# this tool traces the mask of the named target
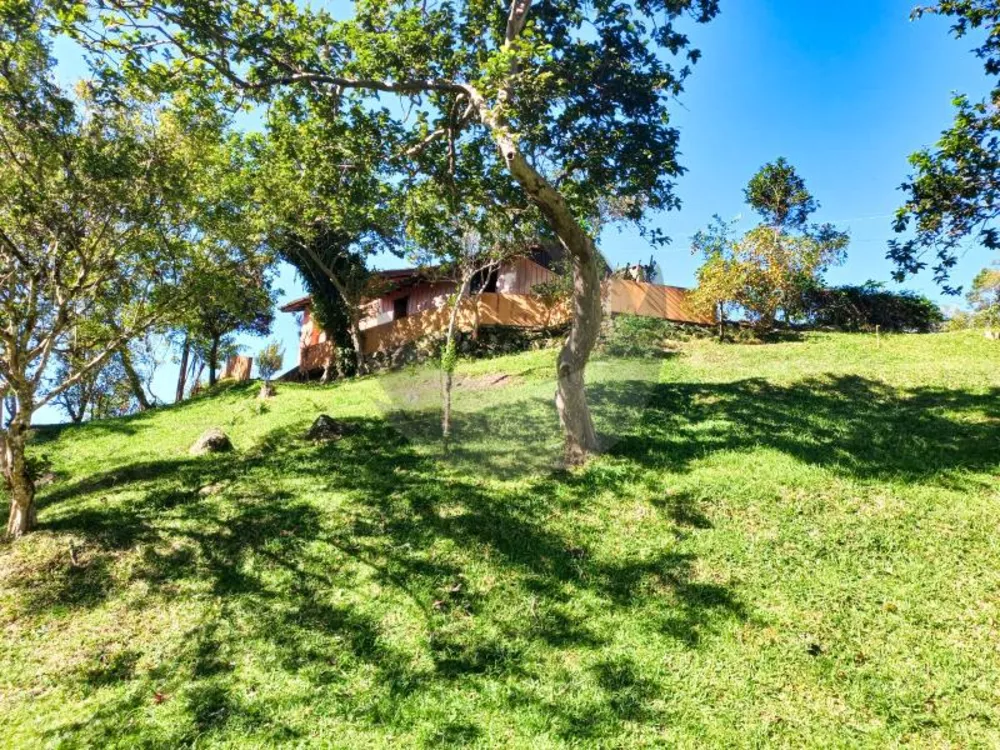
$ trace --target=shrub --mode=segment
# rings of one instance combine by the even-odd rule
[[[808,319],[813,325],[830,327],[848,331],[861,331],[874,330],[876,326],[886,332],[928,332],[936,329],[945,319],[939,307],[928,298],[911,291],[893,292],[886,290],[882,284],[870,282],[859,286],[845,286],[817,289],[807,295],[806,307]]]
[[[284,351],[277,341],[272,341],[259,352],[257,356],[257,367],[260,375],[267,383],[281,369],[284,357]]]
[[[703,327],[679,324],[666,320],[629,314],[621,314],[613,317],[605,327],[600,346],[602,352],[611,356],[631,358],[653,358],[666,356],[670,352],[666,342],[672,340],[686,340],[711,336],[713,331]]]

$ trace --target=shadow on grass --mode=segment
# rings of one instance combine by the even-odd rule
[[[339,442],[315,444],[300,439],[304,426],[272,432],[254,451],[237,456],[168,459],[125,466],[73,484],[48,488],[43,497],[43,526],[95,547],[94,571],[109,570],[118,554],[131,554],[126,582],[148,583],[150,601],[209,595],[219,608],[150,671],[137,675],[135,652],[113,655],[79,677],[88,690],[127,684],[86,720],[57,728],[80,745],[101,745],[120,738],[122,713],[137,717],[130,730],[137,741],[158,730],[137,708],[148,700],[150,686],[169,682],[184,720],[164,742],[177,744],[237,734],[263,742],[295,741],[300,730],[282,722],[274,701],[307,700],[313,709],[403,733],[443,696],[492,691],[503,682],[527,685],[550,678],[538,651],[562,649],[588,655],[587,700],[554,703],[520,686],[508,700],[540,706],[558,735],[570,740],[615,736],[623,722],[662,722],[661,688],[634,660],[606,654],[615,635],[600,624],[602,616],[640,622],[683,648],[698,649],[716,630],[751,617],[748,606],[730,586],[695,579],[696,559],[664,538],[664,547],[647,555],[609,558],[600,554],[602,532],[559,521],[622,481],[621,473],[594,471],[529,475],[509,484],[483,483],[501,450],[509,460],[529,462],[532,448],[495,442],[501,423],[510,434],[534,430],[551,407],[532,400],[456,417],[461,442],[444,462],[436,451],[410,442],[386,420],[354,420],[352,433]],[[998,390],[980,394],[923,389],[900,394],[877,382],[855,378],[828,378],[781,387],[755,379],[716,385],[613,382],[590,388],[596,414],[612,439],[612,453],[641,467],[682,471],[711,452],[771,448],[858,478],[899,477],[919,481],[957,481],[956,472],[996,470]],[[234,665],[249,652],[312,689],[308,698],[248,698]],[[60,584],[30,602],[36,614],[61,607],[92,608],[120,594],[121,578],[107,574],[74,600],[70,568],[45,573]],[[712,530],[710,511],[681,496],[662,501],[659,521],[679,537]],[[428,740],[440,744],[472,742],[483,733],[472,715],[458,722],[451,716],[434,719]],[[387,623],[402,618],[421,635],[413,641],[395,638]],[[288,489],[286,481],[307,478],[310,490]],[[128,492],[107,503],[104,494],[124,487]],[[633,421],[616,419],[624,403]]]
[[[351,435],[336,443],[312,444],[299,439],[300,430],[275,432],[249,455],[139,463],[46,491],[42,518],[45,529],[86,541],[109,566],[118,554],[130,554],[129,580],[149,584],[148,603],[188,596],[195,588],[219,601],[220,613],[177,647],[177,653],[147,674],[136,674],[134,653],[111,655],[80,677],[89,690],[123,684],[179,683],[175,707],[184,705],[186,734],[170,736],[170,742],[239,731],[269,742],[293,736],[295,730],[270,719],[266,701],[241,699],[232,666],[236,652],[250,648],[268,657],[285,672],[323,688],[339,688],[330,710],[401,728],[409,721],[399,706],[443,691],[475,690],[485,682],[514,676],[538,677],[537,647],[601,649],[609,636],[573,610],[574,597],[588,590],[601,610],[642,613],[651,595],[673,602],[668,611],[648,611],[681,647],[697,647],[699,634],[747,613],[734,592],[691,582],[692,558],[672,553],[610,563],[590,553],[591,540],[549,521],[559,503],[550,492],[551,478],[537,477],[530,486],[492,491],[475,479],[450,472],[432,456],[422,455],[385,421],[357,420]],[[390,592],[391,607],[423,631],[422,645],[407,650],[387,635],[382,606],[339,597],[342,591],[363,591],[372,584]],[[119,735],[118,712],[109,706],[85,721],[58,728],[84,744],[102,744]],[[318,485],[348,496],[343,505],[327,508],[295,498],[270,477],[320,477]],[[429,734],[436,742],[457,743],[479,736],[481,729],[471,720],[442,722]],[[73,606],[95,607],[121,592],[108,584]],[[610,715],[616,721],[638,717],[626,698],[608,697],[623,707]],[[120,711],[134,710],[135,690],[127,690],[117,700]],[[498,588],[492,592],[481,579],[485,559]],[[38,610],[66,605],[48,597],[34,602]],[[126,496],[100,503],[105,493],[126,486]],[[213,484],[230,488],[205,497],[199,489]],[[371,675],[362,688],[345,690],[360,674]],[[574,489],[582,502],[589,489],[581,485]],[[139,725],[135,737],[153,728]]]

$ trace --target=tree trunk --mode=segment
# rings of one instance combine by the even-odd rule
[[[7,528],[7,535],[14,538],[20,537],[34,530],[37,525],[37,515],[35,505],[35,485],[28,466],[25,449],[29,425],[25,424],[21,415],[31,413],[32,409],[26,409],[22,401],[19,415],[10,426],[6,438],[6,446],[10,463],[8,468],[11,500]]]
[[[127,343],[121,345],[118,349],[118,353],[121,359],[124,370],[131,389],[141,411],[149,410],[152,406],[146,394],[142,380],[135,368]]]
[[[218,354],[220,340],[218,336],[213,336],[211,346],[209,358],[209,387],[216,385],[217,380]]]
[[[443,401],[442,416],[442,433],[446,446],[451,436],[451,422],[453,378],[456,361],[456,354],[454,338],[460,308],[471,279],[471,274],[467,274],[460,284],[450,316],[446,336],[445,346],[442,355],[442,367],[443,371],[442,384],[442,397]]]
[[[330,345],[324,364],[323,372],[321,378],[321,383],[326,384],[333,380],[335,370],[340,369],[336,367],[337,361],[337,347],[335,346],[333,336],[328,334],[328,342]]]
[[[720,303],[718,307],[718,329],[719,343],[724,342],[725,336],[725,327],[726,321],[724,304]]]
[[[354,310],[352,306],[349,310],[349,330],[352,343],[355,350],[356,362],[356,375],[363,375],[367,374],[367,368],[362,333],[360,327],[360,322],[354,314]]]
[[[588,454],[599,450],[599,445],[586,398],[584,376],[585,367],[599,335],[602,313],[600,275],[597,250],[593,240],[574,217],[563,197],[524,157],[504,126],[496,121],[495,116],[480,98],[480,111],[491,130],[511,173],[540,210],[571,257],[573,270],[573,318],[570,332],[558,357],[556,404],[565,437],[565,457],[568,464],[580,464]]]
[[[180,367],[175,395],[175,403],[179,403],[184,399],[189,358],[190,354],[190,340],[188,336],[185,336],[181,354]]]

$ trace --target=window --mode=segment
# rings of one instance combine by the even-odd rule
[[[490,269],[492,270],[478,272],[472,279],[470,285],[470,292],[476,293],[481,291],[487,293],[496,293],[499,273],[498,269]]]
[[[403,296],[405,297],[400,297],[394,300],[393,305],[393,320],[396,320],[407,317],[408,311],[409,296]]]

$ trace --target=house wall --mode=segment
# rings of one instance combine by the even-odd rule
[[[454,293],[457,285],[453,282],[435,282],[431,283],[421,283],[391,292],[368,304],[368,313],[362,320],[360,326],[362,331],[392,321],[395,301],[399,298],[408,296],[407,315],[412,316],[424,311],[443,308],[447,303],[447,298]]]
[[[518,258],[502,266],[498,275],[497,292],[501,294],[513,294],[524,295],[531,294],[533,286],[550,280],[555,276],[553,272],[527,258]]]

